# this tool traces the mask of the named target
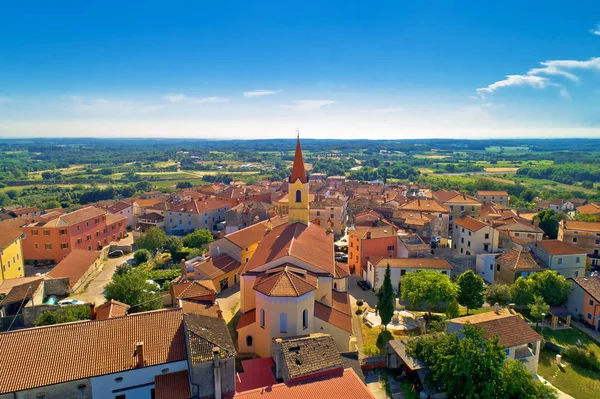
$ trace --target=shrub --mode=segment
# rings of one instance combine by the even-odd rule
[[[355,314],[360,316],[361,315],[363,314],[363,310],[359,308],[359,309],[356,310]]]
[[[59,308],[55,310],[49,310],[45,311],[35,320],[34,325],[37,326],[41,326],[72,322],[80,320],[86,320],[90,319],[90,309],[89,305],[77,305],[73,306],[68,306]]]
[[[459,305],[456,299],[452,299],[448,304],[445,311],[447,317],[450,318],[455,318],[459,316],[460,314],[460,310]]]
[[[378,356],[380,352],[378,347],[374,344],[367,344],[363,346],[363,353],[367,356]]]
[[[378,335],[377,340],[376,342],[378,347],[382,347],[389,341],[393,339],[392,335],[389,331],[385,330],[386,331],[383,331]]]
[[[363,300],[359,299],[356,301],[356,305],[359,307],[362,307],[364,303]]]
[[[204,251],[201,249],[194,249],[187,255],[185,259],[188,260],[190,260],[199,256],[200,256],[204,255]]]
[[[126,263],[124,263],[117,266],[115,272],[116,275],[120,275],[128,273],[130,270],[131,272],[131,267]]]
[[[135,252],[133,257],[136,265],[140,265],[142,263],[146,262],[150,259],[151,255],[150,251],[149,251],[145,249],[140,249]]]
[[[595,353],[591,350],[586,350],[586,349],[571,345],[566,348],[564,355],[570,362],[591,370],[596,371],[600,371],[600,363]]]

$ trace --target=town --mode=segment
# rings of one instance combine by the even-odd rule
[[[66,191],[38,194],[64,181],[70,166],[44,174],[45,188],[13,189],[26,183],[6,180],[0,225],[0,398],[171,398],[361,398],[597,398],[600,385],[600,205],[592,198],[563,189],[548,198],[543,187],[511,185],[504,178],[486,175],[465,188],[452,173],[466,162],[433,166],[450,174],[431,177],[411,164],[344,165],[344,157],[307,159],[299,135],[292,154],[259,178],[246,174],[257,162],[241,162],[231,174],[254,178],[250,181],[228,179],[224,161],[193,155],[180,149],[169,173],[180,173],[183,167],[218,169],[218,173],[158,182],[137,177],[134,187],[92,188],[66,199]],[[521,165],[510,172],[533,177],[536,166]],[[79,166],[81,173],[115,175],[114,169],[99,173],[90,166]],[[593,186],[572,183],[571,189],[596,192]],[[428,147],[430,163],[446,158]],[[382,151],[369,159],[390,157]],[[111,189],[111,198],[96,198]]]

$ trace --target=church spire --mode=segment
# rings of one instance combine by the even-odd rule
[[[299,138],[299,131],[297,128],[297,141],[292,171],[289,180],[290,183],[293,183],[299,180],[303,183],[307,183],[308,180],[303,159],[302,151]]]

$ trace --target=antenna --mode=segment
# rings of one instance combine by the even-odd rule
[[[296,130],[297,136],[298,141],[299,139],[300,131],[298,127]]]

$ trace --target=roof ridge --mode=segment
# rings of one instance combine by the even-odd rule
[[[299,291],[294,282],[292,278],[292,272],[287,270],[287,266],[283,271],[286,275],[296,294],[297,295],[299,295]]]

